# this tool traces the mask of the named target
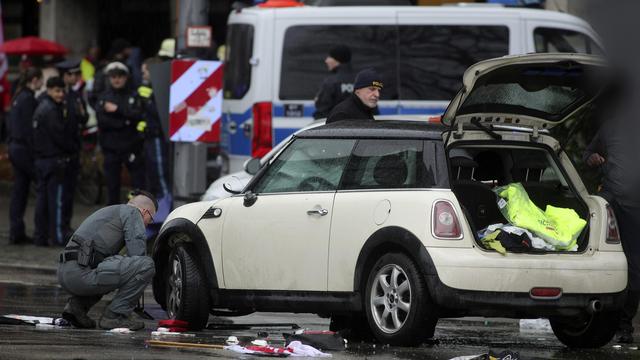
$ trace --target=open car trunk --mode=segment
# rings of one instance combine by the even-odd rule
[[[589,208],[575,191],[561,167],[559,161],[548,147],[541,146],[483,142],[479,143],[468,142],[455,144],[449,148],[447,154],[451,171],[451,188],[461,204],[465,216],[473,232],[479,246],[489,249],[481,240],[479,233],[490,225],[498,223],[509,224],[498,205],[500,198],[496,194],[496,188],[510,184],[521,183],[532,202],[543,211],[550,205],[560,208],[573,209],[579,217],[587,222],[577,238],[577,249],[574,245],[572,250],[583,251],[588,245]],[[565,250],[544,250],[532,248],[531,252],[552,251],[556,252]],[[518,252],[530,252],[525,250],[518,249]]]

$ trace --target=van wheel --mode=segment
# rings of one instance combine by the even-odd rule
[[[402,253],[390,253],[382,256],[371,268],[366,285],[365,300],[365,308],[369,325],[374,335],[381,343],[386,344],[405,346],[412,346],[417,345],[427,338],[433,335],[437,319],[434,315],[434,308],[431,303],[426,285],[417,267],[412,260]]]
[[[553,318],[549,320],[553,331],[557,338],[565,345],[572,348],[598,348],[603,346],[610,342],[615,335],[620,317],[620,312],[601,312],[591,315],[585,319],[579,320],[573,318],[569,319],[565,318]]]
[[[209,314],[209,296],[203,274],[195,257],[193,248],[184,244],[178,244],[171,253],[166,274],[166,310],[169,318],[187,321],[191,330],[199,330],[203,328],[207,325]]]

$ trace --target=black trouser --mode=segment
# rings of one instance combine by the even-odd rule
[[[168,177],[167,146],[164,139],[160,137],[150,137],[145,139],[144,149],[145,155],[145,166],[148,186],[147,190],[149,191],[159,199],[162,198],[170,193],[170,188],[167,181]]]
[[[113,205],[122,203],[120,196],[121,180],[121,170],[123,163],[127,168],[131,179],[131,183],[134,188],[143,188],[145,183],[144,164],[143,157],[140,151],[126,151],[118,152],[104,149],[104,171],[107,190],[107,205]]]
[[[640,237],[637,233],[640,229],[640,206],[621,205],[615,201],[611,202],[618,224],[622,245],[628,264],[628,284],[629,292],[624,306],[619,328],[622,330],[633,331],[632,321],[637,312],[640,298]]]
[[[63,190],[64,176],[69,160],[68,158],[40,158],[35,161],[38,181],[37,185],[36,206],[36,229],[34,242],[38,245],[65,245],[66,230],[63,223]]]
[[[9,216],[10,220],[10,231],[9,235],[10,243],[19,241],[26,236],[25,229],[24,218],[29,192],[30,184],[36,181],[35,167],[31,149],[25,144],[12,141],[9,145],[9,155],[13,170],[14,182],[11,190]]]
[[[64,177],[63,190],[63,225],[68,231],[71,227],[71,220],[73,213],[73,203],[75,190],[78,180],[79,168],[80,168],[78,155],[70,158]]]

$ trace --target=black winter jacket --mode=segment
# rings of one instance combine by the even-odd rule
[[[33,116],[38,104],[33,91],[28,88],[24,88],[13,99],[11,108],[8,115],[8,120],[7,124],[8,128],[8,138],[10,142],[13,141],[24,144],[31,147],[33,143],[32,135],[33,137]]]
[[[45,96],[41,100],[33,116],[34,142],[35,158],[52,158],[69,157],[76,154],[76,150],[73,139],[76,135],[76,128],[73,127],[68,118],[65,107],[61,104],[56,103],[51,97]]]
[[[363,103],[355,94],[351,94],[348,98],[344,100],[333,108],[328,117],[326,123],[330,123],[342,120],[374,120],[374,116],[377,112],[377,108],[370,108]]]
[[[124,152],[140,152],[143,139],[140,132],[136,129],[137,123],[143,119],[143,110],[138,96],[126,87],[123,89],[108,89],[99,96],[96,110],[98,122],[100,145],[106,151],[123,153]],[[111,102],[116,104],[118,108],[115,112],[106,112],[104,106],[106,102]]]
[[[353,85],[355,76],[350,64],[342,64],[335,68],[331,75],[325,78],[317,95],[315,101],[315,106],[316,110],[313,114],[314,119],[318,119],[327,117],[331,110],[338,104],[345,99],[349,97],[353,90]]]

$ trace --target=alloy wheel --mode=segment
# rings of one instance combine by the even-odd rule
[[[182,296],[182,289],[183,279],[182,264],[178,256],[175,256],[172,261],[171,272],[169,279],[168,278],[169,296],[167,302],[167,312],[170,318],[175,318],[179,312],[181,304]]]
[[[389,264],[382,267],[377,273],[371,285],[371,289],[370,302],[372,315],[379,329],[384,332],[390,334],[397,332],[402,328],[410,312],[412,299],[411,292],[411,284],[404,270],[400,267],[394,264]]]

